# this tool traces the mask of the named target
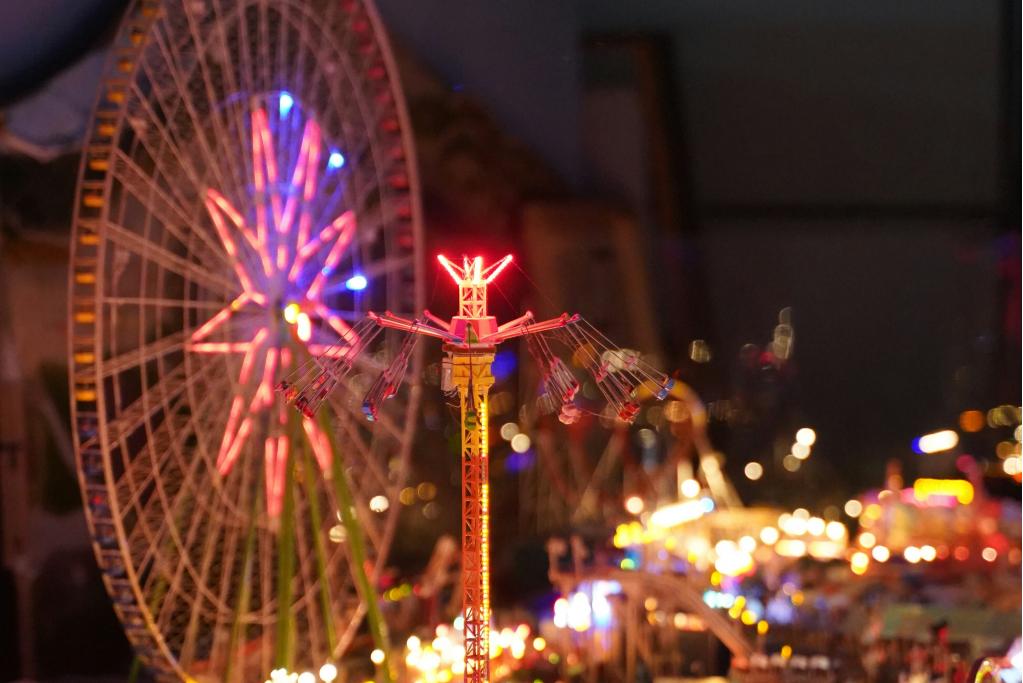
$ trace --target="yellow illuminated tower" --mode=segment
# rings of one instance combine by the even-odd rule
[[[283,381],[277,388],[306,415],[313,415],[327,395],[344,381],[358,357],[384,327],[409,333],[397,355],[369,389],[363,401],[363,411],[370,421],[377,419],[380,402],[394,395],[403,377],[416,340],[424,335],[444,341],[442,389],[458,392],[460,405],[461,469],[462,568],[465,653],[464,680],[468,683],[489,682],[490,624],[490,504],[488,434],[488,393],[494,381],[491,369],[497,345],[512,338],[526,337],[530,353],[539,365],[547,407],[560,410],[559,419],[566,424],[577,420],[581,409],[573,403],[580,384],[568,367],[551,350],[550,341],[560,341],[586,370],[620,419],[631,422],[638,412],[637,392],[646,391],[663,400],[675,381],[648,366],[635,353],[614,348],[602,334],[578,315],[566,315],[536,323],[531,312],[500,325],[487,311],[487,287],[513,259],[509,255],[485,268],[481,257],[463,258],[460,266],[439,255],[438,260],[459,287],[459,313],[448,322],[424,310],[422,319],[408,320],[389,313],[371,313],[340,340],[336,352],[312,362],[311,369],[296,371],[295,378]]]

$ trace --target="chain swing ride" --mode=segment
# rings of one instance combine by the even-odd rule
[[[570,369],[552,350],[553,341],[565,346],[583,366],[619,419],[631,423],[639,413],[638,392],[647,391],[662,401],[669,393],[675,381],[644,362],[637,353],[620,350],[579,314],[566,314],[538,323],[530,312],[500,325],[487,311],[487,288],[512,260],[511,254],[484,268],[482,257],[463,257],[461,267],[439,254],[438,260],[460,289],[458,314],[448,322],[423,309],[422,319],[409,320],[387,312],[380,314],[371,312],[338,341],[334,348],[312,359],[277,385],[277,390],[309,420],[333,390],[344,385],[358,358],[384,328],[407,334],[398,353],[370,387],[361,405],[367,420],[375,421],[381,402],[395,396],[408,367],[412,352],[421,335],[443,341],[442,391],[458,392],[460,411],[462,490],[462,571],[465,654],[464,675],[467,683],[489,682],[490,626],[489,506],[488,393],[494,382],[491,366],[499,343],[525,336],[530,354],[539,366],[543,392],[540,400],[545,408],[558,410],[561,423],[575,423],[582,411],[574,402],[581,385]]]

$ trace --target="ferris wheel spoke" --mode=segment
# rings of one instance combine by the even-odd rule
[[[175,299],[155,297],[136,297],[103,295],[99,300],[103,305],[111,308],[120,307],[151,307],[159,309],[164,308],[178,308],[188,310],[210,310],[214,311],[221,310],[225,304],[220,302],[186,299]]]
[[[168,128],[164,116],[157,112],[147,96],[137,83],[133,83],[130,89],[132,104],[125,119],[138,143],[152,161],[156,170],[160,171],[171,186],[176,187],[178,183],[187,182],[195,196],[199,196],[204,186],[202,175],[196,167],[194,157],[182,150]],[[140,63],[141,70],[151,81],[156,78],[151,72],[147,59],[143,57]],[[165,149],[173,158],[165,161]],[[151,137],[157,138],[156,142],[150,141]],[[156,100],[163,108],[162,100]]]
[[[320,628],[313,627],[321,621],[321,615],[318,608],[317,591],[318,579],[313,557],[306,553],[299,552],[298,557],[298,567],[295,573],[299,589],[296,594],[300,596],[298,602],[302,607],[310,626],[307,630],[309,637],[309,648],[315,660],[322,659],[327,649],[320,641]],[[294,508],[294,524],[297,547],[313,548],[313,540],[309,538],[305,519],[309,513],[309,506],[296,504]]]
[[[187,471],[209,460],[201,457],[195,457],[185,460],[181,445],[196,433],[195,415],[216,412],[212,409],[223,401],[222,394],[213,387],[209,386],[205,374],[216,365],[212,362],[200,370],[191,372],[190,376],[207,382],[207,386],[198,404],[190,405],[189,415],[181,415],[175,411],[170,413],[176,417],[174,423],[164,423],[154,431],[151,443],[147,448],[151,458],[153,475],[169,478],[175,478],[177,495],[188,494],[188,489],[176,478]],[[150,495],[145,502],[146,507],[155,507],[164,512],[168,509],[167,498]],[[205,497],[201,497],[194,502],[200,508],[209,507]],[[141,454],[135,459],[145,465],[145,459]],[[189,399],[189,395],[183,395],[182,401]],[[195,393],[199,392],[198,388],[192,387]],[[161,525],[170,530],[170,525]]]
[[[183,444],[196,433],[191,416],[175,414],[173,418],[162,424],[153,432],[152,441],[147,447],[148,457],[140,452],[131,464],[130,471],[132,476],[137,482],[132,500],[133,504],[156,508],[160,511],[166,510],[165,501],[153,496],[149,486],[157,476],[176,479],[178,493],[182,492],[177,478],[187,467],[182,461]],[[138,496],[138,490],[148,491],[146,499],[142,501]],[[203,458],[192,458],[189,466],[195,466]],[[202,506],[204,501],[200,500],[195,504]]]
[[[221,600],[226,607],[232,599],[238,601],[238,610],[243,613],[247,610],[245,591],[244,587],[248,580],[246,576],[240,576],[236,594],[232,596],[232,585],[234,578],[234,564],[242,548],[248,547],[243,543],[239,544],[240,540],[244,541],[244,535],[241,528],[233,526],[226,533],[218,584]],[[215,644],[229,642],[231,638],[233,615],[230,609],[221,608],[214,611],[210,618],[211,641]],[[210,665],[218,669],[227,661],[235,657],[234,646],[223,648],[213,648],[210,654]],[[251,573],[249,564],[242,558],[241,571]]]
[[[231,63],[232,50],[228,44],[228,27],[231,13],[224,12],[221,0],[213,0],[212,5],[221,29],[213,32],[217,39],[222,55],[223,64],[221,69],[226,85],[226,91],[233,95],[252,91],[250,82],[242,83],[245,74],[238,73]],[[224,106],[225,117],[230,117],[229,125],[236,148],[241,151],[236,156],[238,171],[243,179],[251,176],[252,166],[251,151],[245,132],[247,123],[242,114],[242,107],[227,102]],[[248,58],[245,49],[238,49],[239,57]],[[235,10],[234,14],[241,16],[243,11]],[[238,45],[245,45],[244,41],[238,39]]]
[[[105,359],[100,364],[100,377],[104,379],[115,376],[129,369],[143,365],[149,361],[184,349],[184,332],[178,331],[157,340],[142,345],[136,348]]]
[[[168,516],[166,507],[156,495],[150,495],[146,500],[136,499],[131,502],[136,511],[134,526],[130,530],[128,544],[139,573],[148,572],[148,579],[145,588],[148,595],[157,590],[162,601],[166,596],[172,574],[180,564],[180,555],[171,550],[173,543],[169,539],[172,527],[178,524],[179,516]],[[169,421],[155,431],[148,452],[159,454],[160,461],[153,461],[152,474],[171,479],[169,464],[173,462],[191,433],[187,428],[188,422],[176,425]],[[149,605],[150,612],[157,612],[157,605]],[[138,461],[151,460],[140,455]],[[145,489],[151,485],[146,482]]]
[[[184,474],[185,478],[176,495],[164,489],[162,480],[156,480],[157,497],[169,519],[176,519],[176,515],[189,512],[187,526],[183,539],[176,522],[171,524],[169,530],[170,542],[176,552],[178,562],[169,586],[171,591],[161,607],[157,622],[166,625],[166,619],[173,615],[174,599],[178,598],[185,602],[196,604],[206,598],[213,604],[217,604],[216,596],[212,595],[204,581],[199,580],[202,576],[201,569],[197,571],[191,553],[192,546],[200,536],[199,529],[213,519],[209,512],[202,514],[194,510],[187,510],[185,503],[199,504],[202,488],[191,481],[201,460],[195,459]],[[186,574],[195,587],[194,593],[181,590],[182,580]],[[207,543],[214,543],[218,537],[210,538],[206,537]]]
[[[158,519],[151,519],[151,515],[147,515],[147,508],[151,498],[151,486],[156,476],[160,475],[173,457],[173,447],[184,442],[188,434],[183,430],[187,425],[187,419],[176,416],[167,420],[154,432],[150,447],[143,452],[138,453],[129,461],[124,463],[124,472],[115,486],[115,494],[121,511],[123,524],[128,513],[134,511],[135,519],[128,532],[130,545],[135,546],[136,541],[143,540],[147,542],[147,547],[155,548],[154,542],[155,538],[154,529],[158,533],[162,525]],[[121,441],[121,453],[126,453],[126,444]]]
[[[344,424],[343,429],[344,433],[348,438],[348,443],[342,454],[347,463],[365,476],[370,474],[374,490],[386,491],[389,486],[388,478],[380,462],[372,456],[372,451],[360,434],[358,428],[353,425],[351,420],[343,420]]]
[[[219,580],[217,584],[219,596],[226,605],[231,598],[232,586],[235,574],[234,565],[238,557],[239,547],[243,527],[239,524],[231,526],[230,534],[226,536]],[[237,492],[239,509],[243,511],[249,511],[247,524],[255,524],[254,515],[256,499],[252,473],[256,469],[251,462],[243,466],[241,475],[235,488]],[[215,613],[212,629],[214,642],[217,642],[218,634],[224,633],[228,626],[227,620],[233,617],[229,609],[218,609]],[[241,601],[247,601],[248,597],[238,594],[234,599],[239,601],[238,608],[243,611],[248,611],[248,605],[240,605]],[[251,568],[245,558],[241,558],[241,571],[251,575]],[[244,591],[243,585],[247,583],[248,578],[243,576],[238,587],[239,592]],[[229,650],[220,655],[225,658],[234,657],[234,652]],[[246,518],[241,516],[240,521]]]
[[[261,598],[259,612],[260,618],[266,630],[274,621],[271,609],[274,603],[272,580],[274,573],[273,560],[275,545],[273,535],[268,531],[264,531],[258,534],[257,542],[260,571],[259,585]],[[270,670],[272,650],[265,638],[260,651],[261,659],[261,666],[264,671]]]
[[[235,25],[237,33],[236,44],[237,44],[239,87],[237,93],[252,93],[256,91],[253,80],[252,68],[248,47],[250,40],[246,15],[247,5],[235,9],[236,20]],[[240,107],[235,110],[239,113],[236,121],[238,133],[242,136],[241,145],[243,149],[247,147],[243,133],[246,129],[245,123],[241,119]],[[224,30],[226,34],[226,21]]]
[[[377,130],[376,122],[366,106],[363,89],[359,87],[363,83],[353,83],[354,75],[362,72],[358,65],[352,61],[352,55],[359,55],[359,49],[355,49],[357,40],[356,31],[345,29],[340,40],[326,32],[317,35],[317,38],[324,38],[309,45],[310,51],[319,59],[331,59],[332,55],[338,55],[341,60],[348,88],[337,86],[338,90],[348,93],[348,97],[342,102],[335,101],[335,111],[341,120],[362,122],[361,131],[368,135],[373,135]],[[319,74],[321,82],[317,87],[330,87],[335,84],[326,80],[332,76],[321,70]],[[359,117],[352,116],[356,112]]]
[[[194,262],[190,261],[146,240],[136,233],[111,221],[107,221],[104,227],[111,241],[151,262],[178,274],[185,279],[200,285],[209,291],[216,293],[229,300],[238,293],[239,286]]]
[[[259,52],[256,56],[259,69],[257,76],[260,91],[271,88],[272,78],[272,66],[269,51],[270,40],[269,31],[268,4],[266,0],[256,0],[256,47]]]
[[[300,458],[304,476],[304,498],[307,502],[307,521],[309,525],[309,543],[307,547],[311,547],[315,571],[315,580],[311,582],[310,587],[315,596],[311,598],[320,610],[319,619],[323,625],[324,651],[325,657],[330,657],[337,642],[336,631],[336,620],[331,606],[333,602],[331,595],[336,588],[331,580],[338,572],[331,573],[329,567],[328,536],[323,530],[332,525],[330,514],[325,519],[323,510],[330,510],[329,505],[324,506],[323,495],[325,487],[319,478],[315,463],[308,444],[303,444],[296,452],[296,457]]]
[[[202,222],[201,214],[190,216],[182,205],[186,204],[178,189],[173,197],[159,185],[154,177],[145,173],[134,160],[121,150],[115,150],[114,154],[115,162],[111,170],[111,175],[120,182],[121,186],[141,202],[146,203],[151,213],[159,219],[164,228],[182,244],[191,247],[193,243],[183,231],[187,230],[189,235],[196,235],[208,249],[197,252],[210,267],[219,268],[231,265],[223,246],[216,241],[208,231],[199,227]],[[217,263],[210,263],[205,257],[212,254],[216,259]]]
[[[121,150],[115,150],[115,165],[111,175],[121,181],[121,185],[141,202],[149,205],[149,210],[160,219],[161,223],[177,240],[191,249],[197,245],[180,231],[184,228],[199,238],[206,249],[197,251],[198,256],[209,266],[218,270],[232,263],[222,244],[217,241],[206,226],[206,212],[201,209],[201,198],[205,196],[205,188],[192,164],[191,158],[186,156],[171,139],[169,133],[161,122],[154,120],[155,114],[147,107],[148,125],[154,126],[162,133],[160,145],[169,149],[176,162],[174,170],[164,170],[163,156],[156,153],[147,139],[146,131],[137,130],[142,125],[137,117],[129,119],[143,147],[153,160],[156,167],[152,174],[145,172],[134,160]],[[187,177],[192,192],[185,193],[186,188],[182,187],[180,173],[173,172],[182,171]],[[165,179],[169,190],[164,190],[156,180],[162,175]],[[183,207],[190,205],[196,207],[197,214],[191,216]],[[216,263],[209,263],[209,253],[215,257]]]
[[[130,451],[125,440],[147,421],[152,413],[161,408],[166,418],[152,430],[149,444],[142,450],[135,453],[130,461],[126,461],[119,483],[127,482],[131,495],[135,498],[148,489],[149,482],[147,478],[167,471],[167,465],[180,449],[180,445],[194,433],[190,428],[193,421],[189,403],[190,398],[186,390],[201,382],[206,382],[208,372],[216,366],[212,362],[178,378],[176,371],[160,380],[159,384],[149,388],[155,395],[147,399],[147,393],[126,407],[119,417],[108,421],[108,438],[119,441],[126,459]],[[159,406],[148,407],[147,403],[151,405],[158,396]],[[118,496],[123,501],[127,496]],[[128,500],[134,505],[135,499]]]
[[[211,364],[199,371],[187,374],[183,364],[179,364],[169,373],[163,374],[155,384],[149,385],[141,395],[128,404],[120,406],[117,416],[107,421],[107,433],[110,440],[118,440],[135,432],[147,422],[151,422],[157,413],[166,416],[175,415],[181,408],[187,406],[184,402],[188,398],[185,392],[191,387],[201,381],[213,366]]]
[[[206,60],[208,45],[198,27],[190,4],[185,2],[184,11],[188,26],[190,39],[194,46],[194,51],[205,90],[207,102],[209,107],[209,118],[213,123],[216,130],[214,138],[219,144],[221,154],[227,154],[231,151],[223,148],[231,138],[228,134],[225,126],[218,111],[217,103],[218,99],[210,75],[210,66]],[[240,188],[245,187],[245,174],[239,174],[238,164],[228,163],[228,169],[233,175],[235,186]],[[221,155],[221,159],[229,158]]]
[[[199,575],[195,585],[206,585],[215,555],[222,542],[221,537],[227,534],[228,526],[224,524],[214,524],[210,523],[206,526],[211,530],[204,534],[202,555],[199,565]],[[188,625],[186,626],[179,657],[184,662],[191,663],[195,657],[195,650],[201,616],[204,612],[201,608],[203,597],[200,593],[195,595],[196,606],[191,609]],[[219,605],[211,601],[211,610],[215,611],[219,609]]]
[[[178,53],[168,45],[169,36],[165,36],[165,31],[153,30],[153,40],[159,50],[163,63],[168,70],[176,89],[175,107],[183,107],[188,117],[193,135],[198,144],[207,169],[215,178],[221,188],[233,187],[240,193],[243,188],[229,183],[224,173],[217,155],[211,147],[205,131],[205,126],[195,107],[195,103],[190,96],[189,83],[178,62]],[[209,103],[211,111],[215,103]],[[162,82],[161,78],[154,83]]]

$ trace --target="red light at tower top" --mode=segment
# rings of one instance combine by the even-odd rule
[[[512,255],[510,254],[484,269],[482,257],[478,256],[471,258],[463,256],[461,268],[442,255],[436,256],[439,262],[451,276],[459,288],[459,315],[450,323],[449,328],[457,327],[459,336],[468,334],[470,327],[477,338],[496,331],[497,327],[495,319],[487,315],[487,285],[491,283],[512,260]],[[441,323],[431,315],[427,314],[435,322]]]
[[[477,256],[470,260],[468,257],[463,257],[463,265],[460,272],[456,271],[456,266],[442,254],[438,254],[437,259],[452,277],[456,284],[460,285],[466,282],[470,282],[488,284],[493,281],[502,270],[513,260],[513,256],[509,254],[490,266],[486,270],[482,270],[482,257]]]
[[[334,388],[347,384],[346,378],[360,355],[385,327],[408,334],[396,356],[370,388],[363,401],[363,411],[372,422],[378,418],[382,401],[396,394],[417,341],[422,335],[443,340],[451,375],[449,388],[458,391],[461,409],[462,533],[462,570],[465,647],[465,682],[478,683],[489,681],[490,600],[489,595],[489,517],[488,392],[494,381],[491,368],[497,344],[518,337],[526,337],[530,354],[538,364],[543,388],[542,405],[553,411],[560,410],[559,419],[566,424],[576,421],[582,410],[575,403],[580,383],[570,368],[551,349],[554,341],[569,349],[620,419],[630,423],[638,415],[641,394],[666,399],[675,381],[646,364],[636,353],[614,347],[606,337],[576,313],[536,323],[531,312],[499,325],[487,312],[487,287],[512,261],[511,254],[484,268],[482,257],[463,257],[461,267],[440,254],[437,259],[459,287],[459,313],[448,322],[424,309],[422,319],[408,320],[387,312],[370,314],[337,342],[334,351],[315,358],[278,387],[301,412],[311,417]]]

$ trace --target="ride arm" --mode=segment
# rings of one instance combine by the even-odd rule
[[[546,332],[563,328],[579,320],[581,316],[577,314],[571,315],[564,313],[559,317],[536,323],[529,322],[532,318],[532,313],[528,311],[525,315],[501,325],[495,333],[483,337],[480,341],[486,343],[498,343],[522,336]]]
[[[436,324],[440,328],[446,331],[450,331],[450,326],[449,322],[445,321],[428,310],[424,308],[423,313],[424,317]]]
[[[370,311],[367,316],[381,327],[399,330],[415,334],[421,334],[450,342],[460,343],[462,339],[444,329],[437,328],[417,320],[413,321],[402,318],[387,311],[381,315]]]

